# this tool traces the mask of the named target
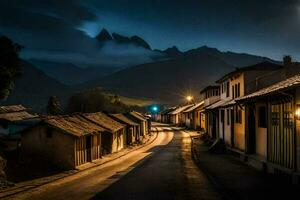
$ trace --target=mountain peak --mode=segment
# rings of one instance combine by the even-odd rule
[[[168,48],[167,49],[162,52],[164,52],[171,57],[177,57],[182,55],[183,53],[175,46]]]
[[[138,46],[145,47],[143,48],[147,49],[151,50],[151,48],[149,44],[143,39],[141,37],[134,35],[136,36],[132,36],[130,39],[132,42]]]
[[[104,28],[103,28],[100,32],[95,38],[99,41],[101,42],[108,41],[112,40],[113,39],[109,32]]]

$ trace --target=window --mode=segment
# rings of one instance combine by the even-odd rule
[[[235,96],[234,91],[234,86],[232,86],[232,99],[234,99],[234,94]]]
[[[238,94],[237,89],[237,84],[235,84],[234,88],[235,86],[235,98],[237,98],[237,92]]]
[[[258,110],[259,113],[258,126],[262,128],[266,128],[267,124],[266,107],[264,106],[260,106]]]
[[[48,138],[52,138],[53,133],[51,128],[47,128],[46,131],[46,137]]]
[[[227,125],[230,125],[230,109],[227,109]]]
[[[238,83],[237,88],[237,97],[240,97],[240,83]]]
[[[229,86],[229,82],[227,82],[226,85],[226,97],[229,97],[229,93],[230,87]]]
[[[236,123],[240,123],[241,125],[242,121],[242,110],[238,108],[236,108],[235,117],[235,121]]]

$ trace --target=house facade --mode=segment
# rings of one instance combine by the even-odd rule
[[[35,124],[39,123],[40,119],[38,115],[29,113],[25,107],[21,105],[11,105],[7,106],[0,106],[0,144],[3,150],[6,151],[11,151],[19,149],[21,137],[20,133],[25,129]]]
[[[126,125],[127,145],[130,145],[138,141],[139,129],[139,124],[131,120],[123,114],[110,114],[110,115],[114,120],[118,121],[118,122]]]
[[[204,110],[200,113],[205,116],[205,130],[211,138],[217,138],[218,122],[218,117],[217,112],[213,109],[209,108],[213,105],[220,100],[220,89],[218,85],[213,85],[215,86],[209,86],[203,89],[200,93],[204,100]]]
[[[245,152],[247,144],[246,143],[246,108],[242,105],[238,105],[235,103],[235,99],[251,93],[261,88],[271,84],[274,81],[271,79],[264,82],[259,82],[262,75],[278,73],[283,67],[283,66],[275,64],[268,62],[263,62],[257,64],[241,68],[227,74],[217,81],[220,86],[220,101],[216,107],[214,108],[218,109],[218,133],[219,133],[218,137],[223,139],[226,144],[238,150]]]
[[[25,130],[21,134],[21,150],[22,154],[30,158],[35,158],[37,159],[41,158],[58,166],[65,169],[73,169],[88,162],[101,158],[102,153],[101,136],[106,130],[102,127],[79,115],[73,115],[69,116],[51,116],[43,118],[41,122]]]
[[[196,103],[192,106],[183,112],[183,113],[185,116],[185,126],[188,128],[196,130],[204,130],[205,128],[205,115],[203,114],[201,114],[204,106],[204,101],[203,101]]]
[[[124,125],[116,121],[110,117],[106,114],[101,112],[96,112],[98,113],[90,113],[82,114],[82,117],[83,116],[94,123],[106,129],[106,133],[102,134],[102,138],[103,146],[102,145],[103,154],[107,154],[117,152],[124,148],[126,146],[127,142],[127,136],[125,133],[126,125]]]
[[[282,171],[291,174],[300,173],[300,87],[300,75],[296,75],[258,91],[237,99],[237,103],[245,106],[248,113],[248,116],[246,120],[247,140],[247,155],[249,156],[249,160],[256,168],[265,169],[269,172],[275,172]]]
[[[192,104],[190,104],[188,105],[180,106],[167,114],[171,115],[170,116],[170,123],[174,125],[183,126],[185,125],[185,116],[183,112],[192,106]]]

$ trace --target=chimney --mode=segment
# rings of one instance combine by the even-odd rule
[[[290,55],[287,55],[283,57],[283,63],[284,67],[291,67],[292,65],[292,59]]]

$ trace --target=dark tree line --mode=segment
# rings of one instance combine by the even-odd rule
[[[13,42],[12,40],[5,36],[0,36],[0,99],[5,99],[8,97],[12,90],[14,86],[14,82],[22,73],[21,63],[21,59],[19,57],[19,53],[23,47],[22,46],[18,44]]]

